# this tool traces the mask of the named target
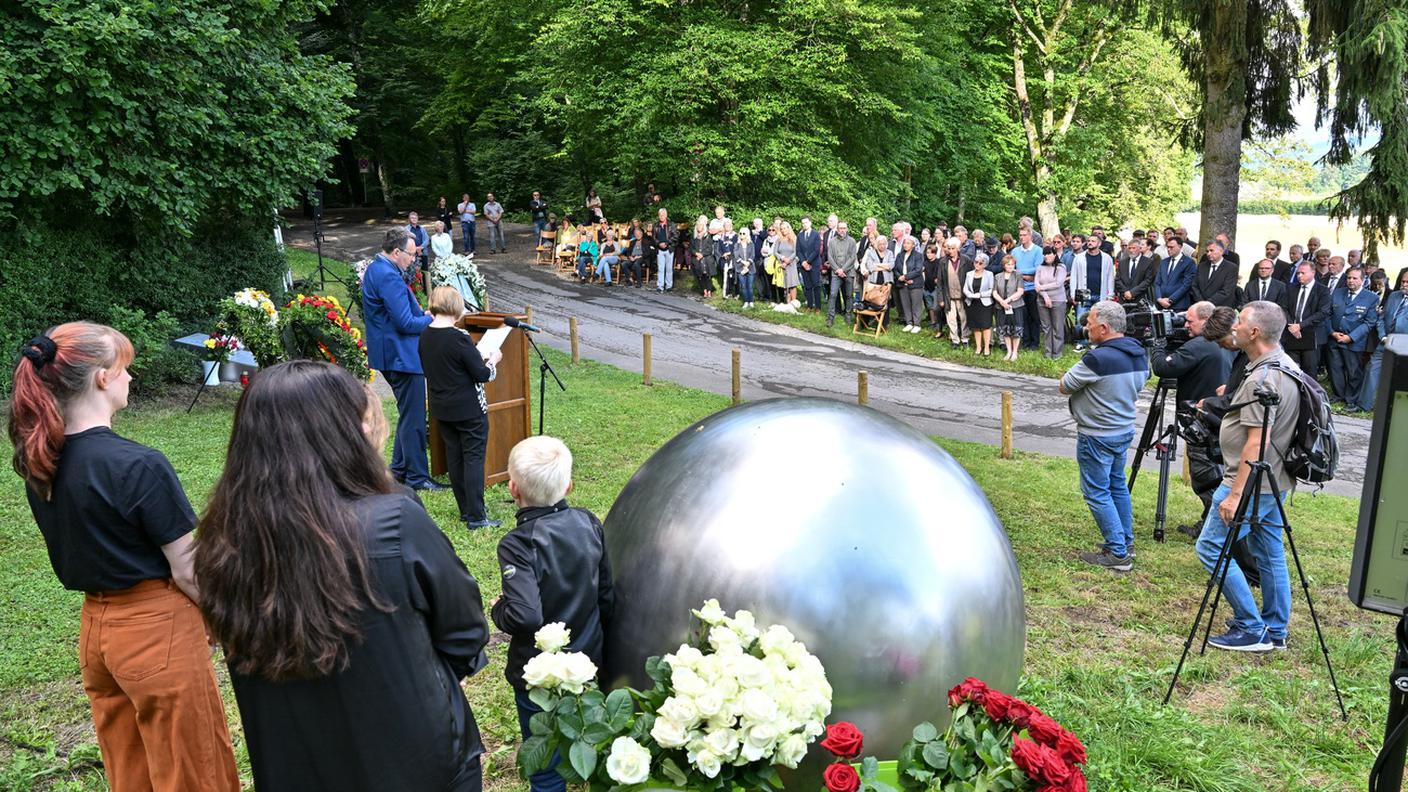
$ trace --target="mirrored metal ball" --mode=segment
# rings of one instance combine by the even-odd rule
[[[672,651],[688,637],[690,611],[712,596],[728,611],[751,609],[761,624],[785,624],[822,660],[834,690],[832,721],[851,720],[866,734],[866,753],[893,759],[915,724],[928,719],[941,727],[948,721],[947,690],[970,674],[1012,693],[1022,670],[1025,633],[1023,596],[1018,569],[1005,531],[980,487],[951,456],[919,431],[876,410],[824,399],[796,398],[753,402],[717,413],[685,429],[646,461],[622,491],[605,520],[605,535],[616,581],[617,603],[607,645],[606,679],[645,687],[644,659]]]

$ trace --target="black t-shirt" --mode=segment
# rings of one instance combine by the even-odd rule
[[[490,381],[491,372],[468,333],[453,327],[427,327],[419,337],[418,350],[426,380],[429,406],[436,419],[450,421],[465,421],[477,418],[485,414],[478,397],[476,385]]]
[[[108,428],[102,426],[67,436],[60,456],[50,500],[44,501],[32,489],[26,488],[32,512],[45,540],[53,569],[66,589],[94,592],[123,590],[146,580],[168,578],[172,573],[161,548],[193,531],[196,518],[172,466],[160,452],[121,437]]]

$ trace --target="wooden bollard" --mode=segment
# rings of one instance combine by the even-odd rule
[[[741,404],[741,350],[733,347],[731,356],[732,358],[732,383],[731,392],[733,405]]]
[[[643,384],[647,386],[652,385],[651,365],[652,349],[652,338],[651,333],[647,332],[643,334]]]
[[[533,324],[533,310],[531,306],[525,306],[524,313],[526,317],[525,321],[529,324]]]
[[[1001,441],[1000,456],[1004,459],[1011,459],[1013,455],[1012,410],[1013,397],[1011,391],[1003,391],[1001,395]]]
[[[858,372],[858,389],[857,393],[859,406],[868,406],[868,372],[862,370]]]
[[[580,362],[580,355],[578,329],[578,319],[574,316],[569,318],[569,324],[571,351],[571,361],[574,365]]]
[[[1182,480],[1185,485],[1191,486],[1191,476],[1188,458],[1185,447],[1185,451],[1182,457]]]

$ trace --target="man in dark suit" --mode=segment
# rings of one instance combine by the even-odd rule
[[[1279,305],[1284,309],[1289,311],[1285,303],[1285,298],[1287,294],[1287,285],[1280,279],[1275,277],[1274,273],[1276,264],[1272,258],[1265,258],[1257,264],[1256,268],[1244,291],[1245,301],[1263,300],[1273,302]]]
[[[1126,252],[1121,254],[1121,260],[1117,268],[1115,278],[1115,290],[1121,302],[1130,303],[1152,299],[1154,283],[1158,268],[1154,257],[1146,253],[1145,246],[1146,239],[1135,237],[1126,245]]]
[[[1215,240],[1208,244],[1205,260],[1198,267],[1192,290],[1193,301],[1210,301],[1216,306],[1236,307],[1237,269],[1235,264],[1224,258],[1225,248],[1221,241]]]
[[[822,308],[821,299],[821,288],[822,246],[820,234],[813,228],[810,217],[803,217],[801,221],[802,229],[797,235],[795,246],[798,266],[800,273],[807,310],[814,309],[819,312]]]
[[[1165,246],[1168,255],[1158,266],[1154,283],[1155,303],[1166,310],[1181,311],[1187,310],[1191,302],[1191,290],[1198,267],[1192,259],[1183,253],[1183,241],[1170,235]]]
[[[1291,263],[1280,259],[1281,243],[1276,240],[1269,240],[1265,246],[1265,258],[1273,260],[1273,269],[1272,278],[1287,284],[1291,282],[1293,274],[1293,267]],[[1248,280],[1248,292],[1250,292],[1250,282],[1260,276],[1254,270]]]
[[[1365,350],[1369,333],[1378,321],[1377,305],[1378,296],[1362,286],[1362,270],[1357,268],[1344,273],[1347,288],[1334,291],[1331,299],[1330,336],[1328,345],[1330,378],[1335,397],[1340,401],[1347,402],[1357,399],[1363,376],[1362,354]]]
[[[396,396],[398,419],[391,463],[392,474],[400,481],[417,490],[439,490],[448,488],[431,479],[427,461],[426,386],[418,348],[420,334],[431,323],[431,315],[420,307],[402,276],[415,262],[415,241],[404,228],[396,228],[386,233],[380,254],[375,257],[364,274],[362,286],[362,311],[365,323],[369,367],[381,372]]]
[[[1285,305],[1287,312],[1287,328],[1283,334],[1282,345],[1287,355],[1297,363],[1302,370],[1313,375],[1319,364],[1319,350],[1328,337],[1328,323],[1331,307],[1330,294],[1326,288],[1316,280],[1314,265],[1308,260],[1302,260],[1296,271],[1297,285],[1285,294]]]
[[[1345,271],[1345,260],[1342,256],[1331,255],[1329,259],[1328,269],[1321,281],[1333,295],[1337,291],[1348,288],[1348,282]]]

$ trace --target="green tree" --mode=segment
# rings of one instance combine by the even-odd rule
[[[346,98],[351,88],[344,69],[328,59],[301,55],[289,28],[318,7],[308,0],[275,3],[219,2],[185,5],[109,0],[17,0],[0,10],[0,39],[6,42],[0,61],[0,95],[7,97],[0,118],[0,216],[10,222],[109,217],[120,224],[190,233],[203,220],[234,215],[268,218],[320,175],[337,139],[348,133]]]

